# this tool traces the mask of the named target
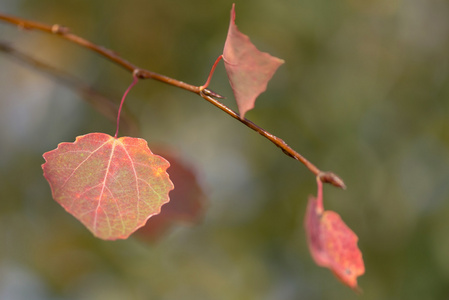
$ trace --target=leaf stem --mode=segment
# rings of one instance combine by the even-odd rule
[[[323,190],[322,181],[319,175],[316,177],[317,187],[317,197],[316,195],[317,203],[317,209],[319,214],[322,214],[324,212],[323,199]]]
[[[110,50],[95,44],[70,32],[68,28],[57,24],[51,26],[46,24],[31,21],[0,13],[0,20],[17,25],[22,29],[33,30],[37,30],[56,35],[91,50],[121,66],[129,71],[133,72],[134,81],[128,88],[123,97],[121,102],[117,119],[117,129],[116,136],[117,138],[120,113],[126,95],[129,91],[136,83],[138,79],[154,79],[200,95],[204,99],[253,130],[257,132],[269,140],[283,151],[287,155],[303,163],[314,175],[319,177],[322,182],[330,183],[338,187],[344,188],[345,186],[342,179],[330,172],[323,172],[304,157],[289,146],[283,140],[268,132],[252,122],[245,118],[241,119],[239,114],[214,98],[224,98],[218,94],[207,89],[210,79],[215,68],[222,56],[215,61],[208,78],[204,86],[196,86],[147,70],[139,68],[121,57],[114,52]]]
[[[211,80],[211,79],[216,67],[221,59],[223,59],[223,54],[217,58],[210,71],[209,75],[205,84],[199,87],[200,89],[200,91],[202,91],[206,88],[207,88]]]
[[[130,85],[126,90],[123,95],[118,111],[117,118],[117,123],[116,132],[114,137],[117,138],[118,136],[119,128],[120,116],[124,102],[129,92],[137,83],[139,79],[140,78],[136,75],[140,72],[139,71],[137,68],[133,73],[133,81]]]

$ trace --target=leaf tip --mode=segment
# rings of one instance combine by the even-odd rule
[[[235,3],[233,3],[231,9],[231,22],[234,22],[235,20]]]

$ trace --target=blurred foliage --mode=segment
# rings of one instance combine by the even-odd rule
[[[345,192],[328,186],[324,192],[325,207],[338,212],[359,237],[367,271],[359,282],[365,293],[358,296],[337,281],[329,271],[315,266],[308,253],[302,224],[308,195],[316,193],[314,178],[304,167],[284,155],[270,143],[194,95],[157,82],[139,82],[125,103],[141,125],[141,136],[151,144],[174,148],[195,170],[211,202],[202,223],[192,227],[179,227],[153,245],[133,237],[126,241],[108,242],[96,239],[78,222],[53,201],[40,166],[44,162],[41,155],[63,141],[74,141],[77,135],[98,131],[113,134],[115,126],[85,102],[77,93],[0,53],[0,299],[7,299],[435,299],[449,298],[449,4],[443,0],[377,0],[373,1],[287,0],[249,0],[236,3],[237,25],[260,49],[286,60],[247,117],[284,140],[324,170],[332,170],[344,178],[348,188]],[[156,1],[133,0],[123,1],[62,1],[0,0],[2,12],[42,22],[67,25],[75,33],[117,52],[137,65],[197,85],[203,84],[214,60],[221,53],[228,25],[231,1],[178,0]],[[20,30],[5,23],[0,23],[1,40],[49,64],[72,74],[118,101],[131,80],[130,74],[93,53],[50,35]],[[211,83],[211,89],[227,96],[226,103],[235,108],[224,70],[220,65]]]

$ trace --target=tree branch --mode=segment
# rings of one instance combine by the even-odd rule
[[[141,79],[152,79],[160,81],[197,94],[232,117],[263,136],[269,140],[283,151],[287,155],[301,162],[316,176],[323,182],[329,183],[340,188],[346,188],[341,178],[331,172],[323,172],[301,155],[289,146],[281,139],[261,128],[246,118],[241,119],[239,115],[228,107],[212,97],[221,98],[223,97],[201,86],[196,86],[147,70],[139,68],[133,64],[122,58],[114,52],[110,50],[95,44],[70,32],[69,28],[55,24],[51,26],[46,24],[31,21],[0,13],[0,20],[16,25],[20,28],[31,30],[37,30],[56,35],[93,51],[119,65],[131,72]]]

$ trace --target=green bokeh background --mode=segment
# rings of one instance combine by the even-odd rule
[[[237,25],[259,48],[285,60],[248,118],[279,137],[324,170],[331,170],[343,177],[349,189],[344,191],[328,186],[324,188],[325,208],[338,212],[357,235],[366,265],[366,274],[358,280],[365,293],[357,295],[335,279],[330,271],[316,266],[309,255],[302,223],[308,195],[316,193],[315,178],[304,167],[286,156],[266,140],[195,95],[158,82],[142,81],[131,91],[126,103],[138,122],[142,136],[152,145],[163,145],[176,149],[184,161],[194,169],[209,199],[208,208],[200,225],[177,227],[157,243],[151,244],[135,237],[125,241],[108,242],[97,239],[53,200],[47,183],[41,173],[42,153],[53,149],[62,141],[74,141],[76,136],[97,131],[113,134],[116,126],[83,100],[77,92],[0,53],[0,299],[219,299],[449,299],[449,2],[442,0],[341,0],[249,0],[236,2]],[[178,0],[156,1],[133,0],[123,1],[60,1],[0,0],[0,11],[41,22],[63,24],[79,35],[115,51],[136,65],[197,85],[203,84],[215,58],[221,53],[227,31],[231,1]],[[83,48],[44,33],[24,31],[2,22],[0,26],[0,40],[51,65],[71,73],[117,102],[131,81],[130,73]],[[212,89],[229,97],[222,102],[236,109],[224,69],[220,64],[211,84]]]

